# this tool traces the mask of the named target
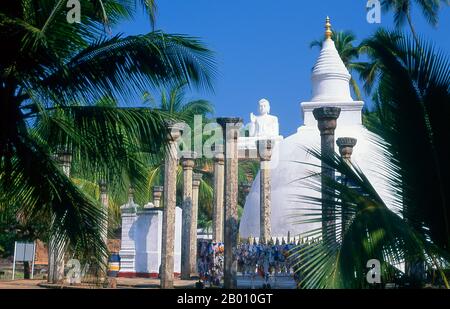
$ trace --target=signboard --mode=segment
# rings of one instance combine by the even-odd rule
[[[16,240],[15,245],[14,252],[13,269],[12,276],[12,280],[14,280],[15,274],[15,266],[16,262],[32,262],[31,279],[33,279],[34,268],[35,250],[36,247],[35,242],[17,242]]]
[[[15,253],[17,263],[18,262],[22,262],[26,261],[31,262],[34,260],[34,253],[35,248],[33,247],[36,245],[32,242],[16,242],[16,248]]]

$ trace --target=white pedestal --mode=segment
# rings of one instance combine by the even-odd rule
[[[255,143],[259,140],[271,139],[275,141],[275,143],[277,143],[283,140],[283,136],[279,135],[280,136],[268,137],[239,137],[238,140],[238,149],[241,150],[252,150],[256,151],[257,147],[257,143]]]
[[[119,272],[125,275],[129,274],[131,275],[135,273],[135,246],[136,224],[135,226],[136,218],[136,214],[133,209],[124,209],[122,212],[122,229],[121,248],[119,252],[120,258],[120,268]]]
[[[137,276],[157,278],[159,273],[161,262],[162,230],[162,225],[163,209],[151,208],[137,212],[134,234],[135,254],[135,267],[134,274]],[[176,206],[175,234],[174,263],[174,273],[179,274],[181,270],[181,239],[182,209]]]

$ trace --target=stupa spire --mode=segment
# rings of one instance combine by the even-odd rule
[[[326,39],[331,39],[332,35],[331,25],[329,16],[326,17],[325,30],[326,28],[325,35]]]
[[[316,102],[349,102],[353,101],[350,93],[349,82],[351,77],[336,48],[334,42],[331,38],[332,35],[330,19],[331,18],[327,17],[325,27],[325,36],[326,38],[322,44],[322,49],[312,72],[313,94],[311,101]]]

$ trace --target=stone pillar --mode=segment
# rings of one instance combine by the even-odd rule
[[[191,251],[192,241],[191,237],[193,224],[192,219],[193,214],[192,199],[192,188],[193,184],[192,182],[193,168],[195,164],[195,152],[184,152],[182,155],[181,163],[183,170],[183,188],[182,217],[183,215],[182,224],[182,237],[181,260],[181,279],[186,280],[190,280],[191,270]]]
[[[109,198],[107,190],[107,186],[105,181],[101,181],[99,182],[100,194],[100,201],[103,208],[104,216],[104,220],[102,228],[101,226],[102,232],[102,238],[106,248],[107,248],[108,242],[108,218]],[[104,265],[102,265],[102,269],[105,275],[107,270],[108,260],[107,256],[105,256],[103,261]]]
[[[162,250],[161,273],[161,288],[173,288],[174,272],[174,248],[175,226],[176,194],[176,184],[178,160],[176,140],[181,136],[180,128],[173,124],[168,124],[168,128],[169,132],[167,136],[168,147],[165,162],[164,196],[163,226],[162,235]]]
[[[202,174],[198,173],[194,173],[193,175],[192,190],[193,188],[192,197],[192,216],[191,220],[190,241],[190,263],[191,261],[190,270],[191,274],[195,276],[197,273],[197,238],[198,216],[198,211],[199,189],[202,177]]]
[[[212,238],[217,242],[223,242],[224,214],[224,160],[223,145],[216,145],[214,151],[214,194],[213,217],[213,234]]]
[[[351,156],[353,152],[353,147],[357,144],[357,139],[349,137],[342,137],[337,139],[336,143],[339,148],[339,152],[342,158],[347,162],[351,163]],[[349,212],[345,204],[342,204],[341,209],[342,216],[341,231],[342,236],[347,229],[351,214]],[[345,185],[349,185],[345,175],[342,175],[342,183]]]
[[[162,194],[164,190],[164,187],[162,186],[154,186],[153,189],[153,203],[155,208],[160,208],[161,206],[161,200]]]
[[[134,276],[135,272],[136,272],[135,268],[136,246],[135,234],[136,228],[135,221],[136,223],[136,213],[138,205],[134,203],[134,190],[130,187],[128,194],[128,202],[120,207],[121,213],[122,224],[121,225],[121,247],[119,253],[121,259],[120,264],[120,268],[119,272],[125,276]]]
[[[353,152],[353,149],[357,142],[357,138],[346,137],[342,137],[337,139],[336,143],[339,148],[339,152],[342,158],[347,161],[350,162],[351,160],[351,156]]]
[[[266,243],[271,237],[271,208],[270,210],[271,199],[270,168],[270,160],[272,155],[273,141],[271,140],[258,140],[257,143],[258,156],[260,160],[260,238],[263,243]]]
[[[335,179],[335,170],[329,167],[329,166],[322,162],[321,165],[321,180],[322,202],[322,217],[323,221],[322,228],[322,234],[323,240],[331,245],[336,241],[335,209],[335,206],[332,189],[326,183],[331,179]],[[337,107],[321,107],[313,110],[313,115],[318,122],[318,126],[321,136],[321,155],[325,157],[330,157],[334,155],[334,149],[335,139],[334,135],[337,123],[337,118],[339,117],[341,109]]]
[[[239,135],[239,130],[242,125],[242,118],[218,118],[217,121],[222,127],[225,144],[225,192],[224,198],[225,208],[224,233],[224,288],[237,288],[237,280],[236,276],[237,270],[237,263],[233,256],[233,249],[237,246],[238,230],[238,217],[237,212],[238,190],[238,151],[237,142]]]
[[[241,182],[240,186],[241,186],[242,191],[245,195],[246,196],[250,193],[252,184],[248,182]]]
[[[70,177],[70,172],[72,160],[72,153],[68,151],[60,151],[57,156],[58,162],[64,174],[68,177]]]
[[[48,282],[55,283],[60,282],[64,280],[64,272],[65,260],[64,262],[65,255],[66,243],[60,243],[58,247],[55,240],[52,237],[49,242],[48,251],[49,251],[48,258]],[[60,167],[65,175],[69,178],[72,160],[72,153],[67,150],[59,150],[56,155],[56,159]]]

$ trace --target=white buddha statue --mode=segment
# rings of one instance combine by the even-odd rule
[[[252,112],[250,115],[250,119],[251,121],[249,129],[249,133],[250,137],[265,138],[271,138],[279,136],[279,129],[278,118],[275,116],[269,115],[270,109],[270,105],[269,101],[265,99],[261,99],[259,102],[259,115],[255,116]]]

